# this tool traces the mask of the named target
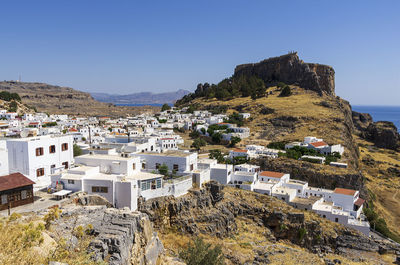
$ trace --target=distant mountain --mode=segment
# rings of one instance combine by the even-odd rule
[[[0,91],[7,91],[11,93],[18,93],[21,98],[22,102],[28,106],[34,107],[41,112],[47,112],[53,114],[87,115],[94,116],[102,116],[119,117],[129,115],[133,115],[157,109],[153,107],[127,107],[115,106],[111,104],[97,101],[88,93],[73,89],[73,88],[57,86],[43,83],[29,82],[3,81],[5,82],[0,82]]]
[[[97,100],[103,102],[117,104],[154,104],[173,103],[177,100],[190,93],[190,91],[181,89],[180,90],[172,92],[159,93],[143,92],[124,95],[113,94],[103,93],[91,93],[92,97]]]

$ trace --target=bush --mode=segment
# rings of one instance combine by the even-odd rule
[[[230,147],[234,147],[235,145],[241,141],[241,138],[236,136],[232,136],[230,142]]]
[[[224,261],[224,257],[222,253],[222,250],[220,246],[215,246],[213,249],[211,244],[206,243],[200,238],[196,238],[193,243],[189,243],[184,250],[179,251],[179,258],[185,261],[187,265],[221,265],[225,264]]]
[[[18,106],[16,102],[16,100],[15,102],[14,100],[10,102],[8,112],[17,112]]]
[[[198,152],[201,148],[202,147],[207,145],[205,144],[207,144],[205,140],[201,138],[196,138],[198,139],[195,139],[191,146],[191,147],[196,149]]]
[[[12,100],[17,101],[21,101],[21,100],[20,96],[16,93],[11,93],[7,91],[1,91],[0,94],[0,99],[6,101],[10,101]]]
[[[55,208],[50,209],[48,213],[44,216],[43,220],[45,221],[45,228],[48,229],[50,228],[51,222],[59,218],[61,212],[63,212],[57,207],[53,207]]]
[[[279,93],[279,97],[287,97],[291,95],[292,94],[291,90],[289,86],[285,86],[282,90],[280,94]]]
[[[172,108],[166,103],[162,105],[161,110],[162,111],[170,110]]]
[[[223,154],[222,154],[221,150],[217,149],[213,149],[215,150],[210,150],[209,154],[209,158],[212,159],[216,159],[218,163],[225,163],[225,159]]]
[[[197,130],[193,130],[189,135],[192,139],[195,139],[199,137],[200,135],[200,134]]]
[[[304,228],[300,228],[298,232],[298,236],[300,241],[303,240],[304,236],[307,234],[307,230]]]
[[[287,143],[283,142],[272,142],[268,144],[267,147],[273,149],[285,150],[285,144]]]
[[[158,169],[159,174],[161,174],[165,176],[167,176],[169,171],[169,170],[168,166],[164,163],[165,164],[160,165]]]
[[[74,144],[73,147],[73,155],[74,157],[82,155],[82,150],[78,145]]]

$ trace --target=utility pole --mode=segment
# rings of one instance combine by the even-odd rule
[[[88,128],[89,132],[89,147],[91,147],[91,142],[92,144],[91,137],[91,129],[89,124]]]

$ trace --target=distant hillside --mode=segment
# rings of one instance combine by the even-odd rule
[[[46,112],[54,114],[86,115],[101,116],[107,116],[116,117],[136,114],[145,111],[151,111],[157,109],[153,107],[121,107],[110,104],[97,101],[88,93],[76,90],[72,88],[52,85],[43,83],[28,82],[3,81],[5,82],[0,82],[0,91],[7,91],[11,93],[18,93],[23,103],[29,106],[34,107],[40,112]]]
[[[98,101],[116,104],[156,104],[173,103],[177,100],[190,93],[190,91],[181,89],[173,92],[157,93],[145,92],[122,95],[102,93],[91,93],[92,97]]]

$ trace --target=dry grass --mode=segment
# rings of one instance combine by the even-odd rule
[[[400,176],[392,177],[386,174],[388,168],[391,167],[400,166],[400,153],[374,147],[371,143],[359,140],[360,145],[360,159],[371,159],[375,161],[376,165],[370,165],[362,164],[363,174],[367,177],[366,186],[376,197],[374,204],[377,213],[384,218],[390,230],[400,237]]]
[[[43,220],[37,216],[32,214],[32,215],[23,216],[15,215],[10,218],[2,218],[0,221],[0,264],[4,265],[27,264],[48,264],[49,261],[54,261],[65,262],[69,264],[100,264],[91,260],[86,250],[91,240],[90,236],[84,236],[79,239],[76,247],[72,248],[61,238],[55,240],[49,236],[48,232],[45,228]]]

